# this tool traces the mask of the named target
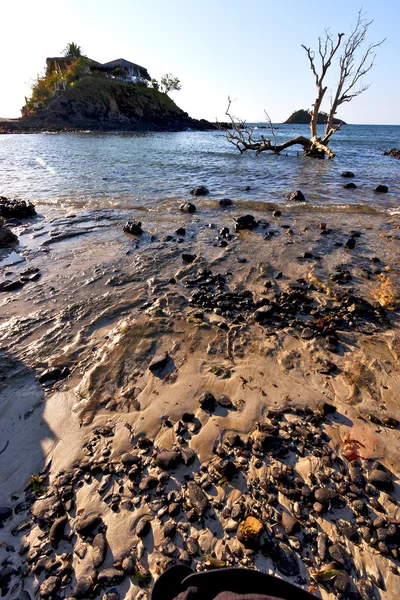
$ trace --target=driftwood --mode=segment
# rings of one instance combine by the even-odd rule
[[[245,121],[238,119],[231,114],[232,99],[228,98],[228,107],[226,112],[231,124],[231,129],[225,131],[226,139],[242,153],[252,149],[258,154],[267,150],[278,154],[289,147],[296,145],[301,145],[307,156],[322,158],[332,158],[336,155],[328,146],[329,141],[333,134],[340,129],[341,123],[334,125],[333,122],[339,106],[351,100],[361,94],[369,88],[369,84],[363,86],[362,79],[373,67],[375,58],[375,49],[382,44],[385,40],[375,44],[371,44],[359,54],[365,41],[368,29],[372,22],[365,19],[363,13],[359,11],[356,23],[346,42],[342,45],[345,33],[339,33],[335,40],[331,37],[330,32],[326,29],[324,38],[318,38],[318,56],[310,47],[302,46],[308,57],[311,70],[315,78],[317,90],[317,95],[310,111],[310,138],[303,136],[298,136],[277,145],[274,128],[268,113],[266,115],[272,134],[272,139],[264,136],[254,139],[254,129],[246,125]],[[319,137],[317,133],[317,121],[320,108],[328,89],[325,83],[325,77],[332,64],[333,60],[342,46],[342,53],[339,59],[339,74],[336,89],[331,94],[331,106],[328,114],[323,136]]]

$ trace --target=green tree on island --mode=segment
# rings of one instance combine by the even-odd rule
[[[166,94],[171,91],[179,91],[181,88],[180,80],[172,75],[167,73],[161,79],[161,87],[162,91]]]
[[[73,42],[69,43],[68,43],[64,50],[62,52],[63,56],[67,58],[80,58],[84,56],[81,51],[81,47],[76,44]]]

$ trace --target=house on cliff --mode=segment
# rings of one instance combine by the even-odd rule
[[[143,80],[151,81],[151,78],[146,68],[122,58],[103,63],[85,57],[85,61],[82,67],[83,74],[100,74],[110,78],[114,78],[129,82],[139,82]],[[65,74],[69,66],[77,60],[76,57],[52,57],[46,59],[47,73],[50,74],[56,73]],[[56,79],[57,83],[57,89],[65,89],[65,80],[61,77]]]

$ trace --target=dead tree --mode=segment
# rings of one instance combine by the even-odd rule
[[[231,124],[231,129],[225,131],[226,139],[238,148],[241,153],[252,149],[258,154],[264,151],[271,151],[278,154],[287,148],[296,145],[301,145],[307,156],[322,158],[332,158],[336,155],[328,146],[329,141],[333,134],[341,127],[341,123],[334,124],[334,118],[340,105],[353,99],[368,89],[370,84],[363,84],[362,79],[373,67],[376,55],[374,50],[385,41],[364,47],[368,29],[372,22],[365,19],[365,15],[359,11],[356,23],[348,38],[344,42],[345,33],[339,33],[335,40],[327,29],[324,38],[318,38],[318,54],[309,47],[301,46],[306,52],[317,87],[317,95],[310,111],[310,138],[299,136],[277,145],[274,129],[268,115],[267,116],[273,135],[273,144],[270,138],[262,136],[259,140],[254,138],[254,129],[247,126],[245,122],[237,119],[230,113],[232,101],[228,97],[228,107],[226,112]],[[327,74],[340,50],[338,82],[335,90],[331,94],[331,106],[328,114],[323,136],[319,137],[317,133],[318,114],[328,89],[325,83]]]

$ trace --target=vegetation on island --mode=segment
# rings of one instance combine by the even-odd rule
[[[310,124],[311,120],[311,116],[309,111],[301,109],[292,113],[290,117],[283,123],[288,124]],[[317,124],[326,124],[328,119],[328,114],[322,111],[318,113]],[[340,125],[347,124],[342,120],[334,117],[332,120],[333,125]]]
[[[268,113],[265,113],[271,130],[272,138],[263,136],[255,137],[255,129],[247,126],[244,120],[238,119],[232,115],[231,110],[232,101],[228,97],[228,107],[226,112],[231,124],[231,129],[225,131],[226,139],[242,153],[252,149],[257,154],[266,151],[271,151],[278,154],[289,147],[296,145],[301,145],[306,155],[319,158],[332,158],[336,155],[329,147],[330,138],[341,128],[343,122],[335,119],[338,108],[343,104],[349,102],[367,90],[370,84],[363,84],[363,78],[373,67],[376,54],[374,50],[385,41],[366,45],[367,34],[372,21],[368,21],[360,9],[353,29],[346,39],[345,33],[339,33],[334,38],[327,29],[324,36],[318,38],[318,48],[316,52],[303,44],[315,82],[317,90],[316,98],[309,112],[310,118],[310,137],[298,136],[278,145],[273,125]],[[322,103],[327,95],[331,98],[330,108],[327,114],[323,136],[318,136],[317,131],[318,120]],[[327,76],[333,76],[334,64],[338,65],[339,71],[336,78],[337,82],[336,87],[328,93]]]
[[[110,81],[121,84],[135,90],[131,95],[132,98],[141,97],[140,88],[146,88],[150,86],[154,93],[147,94],[147,98],[155,98],[160,106],[166,105],[170,108],[175,105],[162,97],[172,91],[181,90],[181,84],[178,78],[166,73],[161,79],[160,84],[155,78],[150,81],[143,78],[139,81],[128,81],[128,70],[118,66],[111,72],[111,79],[103,72],[96,68],[96,63],[83,54],[81,47],[72,41],[67,44],[60,59],[48,59],[45,73],[37,76],[31,87],[32,91],[31,96],[25,99],[25,105],[21,111],[23,117],[35,115],[50,105],[54,99],[77,87],[86,94],[91,88],[101,95],[101,91],[110,90]],[[95,83],[95,79],[100,80],[101,86]],[[140,104],[136,107],[140,113]],[[99,118],[104,116],[100,111]]]

